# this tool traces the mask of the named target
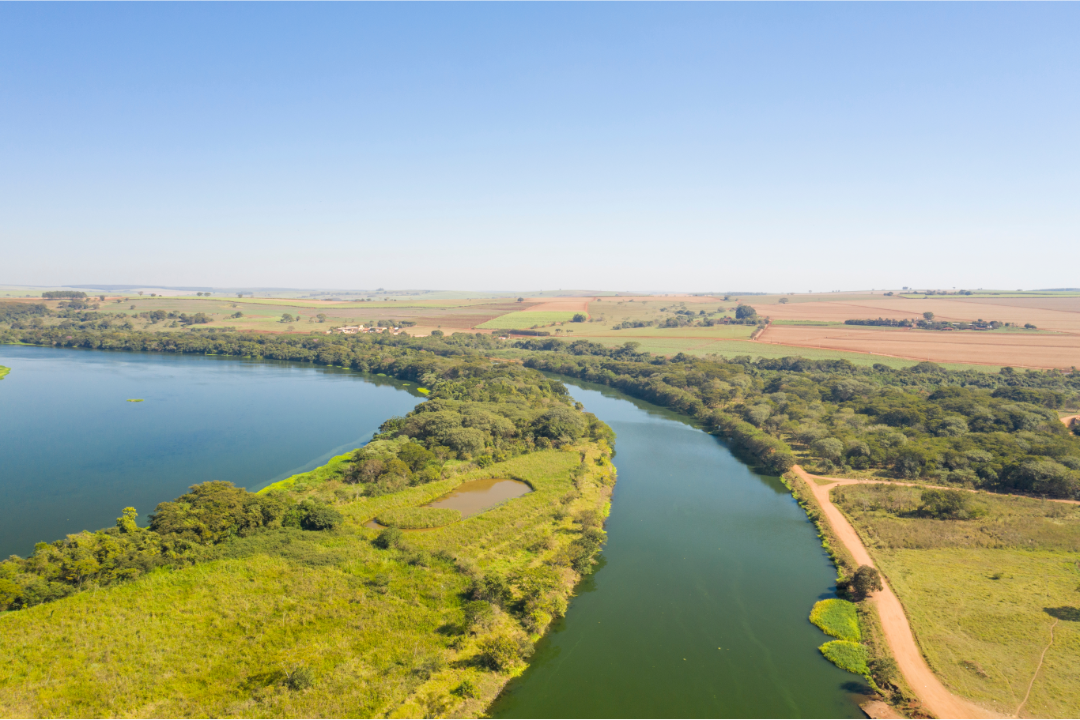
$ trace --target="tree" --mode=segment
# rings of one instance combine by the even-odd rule
[[[572,317],[572,322],[577,323],[584,323],[587,319],[586,315],[581,313],[577,313]]]
[[[748,305],[739,305],[736,309],[736,319],[743,320],[753,319],[756,318],[757,314],[756,310],[752,307]]]
[[[245,293],[240,292],[236,293],[236,294],[238,298],[242,298],[244,294]]]
[[[789,300],[785,297],[783,297],[779,299],[780,304],[787,304]]]
[[[518,303],[520,303],[524,301],[524,298],[522,297],[518,297],[517,300]]]
[[[839,439],[828,437],[816,441],[811,444],[811,451],[819,457],[833,461],[838,460],[842,455],[844,451],[844,444]]]
[[[317,313],[316,317],[319,323],[325,323],[327,316],[325,313]]]
[[[856,571],[849,585],[849,590],[857,600],[865,599],[871,592],[883,590],[883,586],[881,581],[879,572],[873,567],[866,565],[862,565]]]
[[[924,319],[929,322],[933,320],[935,316],[934,312],[928,311],[927,311],[923,313],[923,315]]]

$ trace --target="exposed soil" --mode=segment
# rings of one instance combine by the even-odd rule
[[[1067,369],[1080,363],[1080,334],[959,331],[951,332],[852,326],[794,326],[773,324],[758,341],[789,346],[851,351],[942,363],[968,363],[1020,367]]]

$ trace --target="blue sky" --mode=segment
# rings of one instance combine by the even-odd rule
[[[1038,288],[1080,285],[1080,4],[1037,4],[696,4],[38,4],[6,3],[0,14],[0,284],[135,283],[172,285],[354,288],[752,290],[797,291],[909,286]]]

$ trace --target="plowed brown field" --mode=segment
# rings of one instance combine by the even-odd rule
[[[892,319],[921,318],[924,312],[934,312],[936,320],[955,322],[978,320],[1008,322],[1022,325],[1030,323],[1041,329],[1080,334],[1080,297],[1056,298],[984,298],[912,299],[882,296],[874,299],[864,298],[851,302],[839,300],[828,302],[794,302],[786,304],[756,304],[748,297],[747,302],[755,307],[760,315],[770,317],[774,320],[809,320],[842,322],[848,319],[864,319],[881,317]]]
[[[759,342],[784,345],[872,353],[942,363],[967,363],[1021,367],[1068,369],[1073,366],[1080,366],[1080,334],[958,331],[951,332],[848,326],[797,326],[771,325],[760,338]]]
[[[588,303],[594,298],[569,298],[547,301],[536,299],[528,300],[536,304],[526,308],[530,311],[543,312],[563,312],[588,313]],[[518,310],[526,309],[518,306]]]

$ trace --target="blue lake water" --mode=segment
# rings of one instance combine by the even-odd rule
[[[0,364],[12,370],[0,383],[0,557],[29,554],[37,541],[51,541],[79,531],[112,526],[124,506],[135,506],[143,523],[158,503],[182,495],[190,485],[210,480],[226,480],[253,490],[279,479],[319,466],[333,456],[366,443],[385,419],[409,412],[424,397],[399,382],[346,370],[301,364],[245,361],[234,358],[78,350],[0,345]]]
[[[755,474],[715,438],[687,424],[682,416],[603,387],[567,380],[572,395],[617,431],[615,464],[619,473],[601,566],[579,588],[567,614],[540,643],[530,668],[510,685],[490,711],[494,717],[860,717],[861,679],[827,663],[816,648],[829,639],[806,619],[815,600],[832,595],[834,571],[810,523],[778,479]],[[145,517],[159,502],[177,497],[193,484],[217,478],[253,489],[321,464],[334,455],[364,444],[385,419],[410,411],[423,397],[402,383],[345,370],[301,364],[245,361],[231,358],[0,346],[0,364],[13,369],[0,386],[0,556],[31,553],[35,542],[112,525],[124,506],[134,505]]]

